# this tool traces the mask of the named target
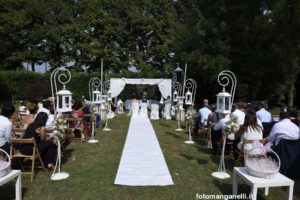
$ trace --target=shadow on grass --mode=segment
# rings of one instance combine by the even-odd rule
[[[224,180],[220,179],[215,179],[214,177],[213,182],[213,184],[223,193],[221,194],[227,195],[225,194],[229,195],[227,194],[232,194],[232,184],[230,183],[225,183]]]
[[[205,138],[201,138],[200,136],[195,136],[197,137],[193,136],[194,141],[198,144],[202,146],[207,146],[207,142]]]
[[[16,179],[13,179],[15,180],[9,182],[9,183],[2,185],[0,188],[1,199],[6,200],[14,200],[15,198],[15,183]],[[22,199],[24,198],[24,194],[25,194],[27,190],[28,189],[23,186],[22,189]],[[23,175],[22,178],[23,180]],[[30,180],[30,175],[29,178]]]
[[[196,147],[198,151],[202,153],[208,154],[208,155],[212,154],[212,149],[206,147],[200,146],[195,146],[195,149]]]
[[[173,137],[178,139],[182,139],[183,138],[179,136],[174,133],[170,132],[166,132],[167,135],[173,136]]]
[[[160,123],[161,126],[168,127],[173,127],[171,125],[163,124],[165,123]]]
[[[72,153],[74,150],[75,149],[68,149],[68,148],[64,150],[62,160],[62,164],[64,164],[68,162],[69,160],[70,157],[71,159]]]
[[[193,160],[195,159],[191,156],[184,153],[180,153],[179,155],[188,160]]]
[[[204,165],[208,164],[208,160],[206,159],[197,159],[197,163],[200,165]]]

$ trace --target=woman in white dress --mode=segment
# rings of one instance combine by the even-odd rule
[[[256,112],[252,109],[250,109],[246,111],[246,113],[244,123],[236,133],[235,136],[235,138],[240,138],[240,140],[238,144],[237,145],[237,149],[240,150],[241,150],[244,140],[259,140],[263,138],[263,127],[261,122],[256,117]],[[246,151],[248,151],[252,149],[252,143],[251,145],[250,143],[245,146],[244,147]]]
[[[134,116],[138,116],[139,114],[139,102],[136,98],[136,97],[133,93],[132,97],[133,97],[131,101],[131,115]]]

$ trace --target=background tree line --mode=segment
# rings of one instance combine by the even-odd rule
[[[89,73],[99,72],[100,64],[100,58],[104,58],[106,73],[106,78],[113,77],[172,77],[177,61],[182,68],[188,62],[188,77],[194,78],[198,84],[198,101],[205,97],[214,100],[214,96],[220,89],[216,81],[217,74],[224,69],[231,69],[238,77],[237,99],[246,101],[266,99],[274,103],[281,101],[287,101],[291,104],[300,97],[296,92],[300,87],[299,73],[300,41],[300,2],[296,0],[253,0],[249,1],[229,0],[83,0],[0,0],[0,70],[16,70],[23,67],[23,63],[30,63],[34,72],[36,64],[48,63],[51,68],[68,65],[74,71],[81,72],[84,65]],[[127,69],[132,66],[136,68],[136,73]]]

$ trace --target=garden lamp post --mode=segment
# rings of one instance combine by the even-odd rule
[[[189,128],[188,126],[189,134],[189,139],[186,141],[184,142],[187,144],[194,144],[194,140],[193,142],[192,137],[193,117],[193,110],[194,102],[196,94],[197,84],[195,80],[193,79],[187,79],[185,83],[185,84],[187,91],[185,95],[185,104],[189,106],[190,109],[188,109],[187,114],[189,122]]]
[[[108,126],[108,114],[111,110],[111,106],[109,102],[110,101],[113,99],[111,98],[112,92],[109,90],[108,90],[110,86],[110,81],[108,80],[103,83],[104,85],[104,91],[103,91],[105,95],[102,96],[102,104],[106,106],[104,106],[106,116],[105,127],[104,126],[103,131],[111,131],[111,130]]]
[[[55,119],[56,119],[58,112],[68,112],[72,111],[72,93],[66,89],[65,85],[71,80],[71,75],[70,71],[63,67],[62,67],[55,69],[51,74],[50,79],[52,95],[52,99],[55,99],[55,94],[56,96],[56,104],[54,100],[54,105]],[[67,179],[69,176],[69,174],[65,172],[61,172],[61,144],[59,139],[57,139],[57,158],[54,170],[51,176],[51,180],[58,180]],[[57,80],[63,85],[63,89],[58,91],[57,90]],[[56,171],[57,168],[57,173]]]
[[[177,112],[178,117],[177,118],[177,129],[176,127],[175,131],[183,131],[183,129],[181,127],[181,121],[180,123],[181,117],[181,111],[183,108],[182,109],[183,104],[182,93],[182,85],[178,82],[174,82],[172,85],[174,93],[173,91],[173,102],[176,102]]]
[[[92,102],[92,109],[91,111],[93,114],[91,121],[92,125],[91,137],[90,138],[88,141],[88,143],[96,143],[99,141],[94,138],[95,133],[96,119],[96,115],[99,114],[99,109],[101,101],[101,91],[100,93],[99,88],[101,85],[101,81],[99,78],[93,77],[95,78],[90,79],[89,84],[90,101]]]
[[[231,113],[231,106],[233,102],[235,93],[236,85],[236,78],[233,72],[232,72],[228,70],[223,70],[225,71],[220,72],[218,76],[218,83],[224,88],[221,92],[217,94],[217,107],[216,112],[220,113],[227,114]],[[217,178],[222,179],[230,178],[230,176],[227,172],[226,174],[224,157],[226,140],[227,136],[223,130],[223,141],[222,154],[220,159],[219,168],[217,172],[212,172],[212,176]],[[225,92],[225,87],[230,84],[231,82],[231,88],[230,93]]]

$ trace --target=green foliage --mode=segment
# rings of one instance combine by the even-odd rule
[[[0,71],[0,90],[1,92],[0,101],[6,101],[12,99],[17,100],[21,99],[32,100],[45,99],[51,96],[51,90],[50,75],[49,73],[41,74],[19,70],[20,71]],[[73,94],[73,99],[80,99],[83,95],[89,100],[89,92],[88,85],[89,81],[92,77],[99,76],[99,74],[90,74],[79,72],[72,72],[72,78],[70,82],[66,86]],[[57,82],[59,90],[62,86]]]
[[[273,1],[263,0],[240,1],[236,0],[191,0],[181,1],[159,0],[78,0],[68,1],[54,0],[50,1],[0,0],[0,41],[1,45],[0,54],[0,70],[15,70],[21,67],[24,62],[31,64],[34,72],[35,65],[47,62],[53,68],[69,65],[72,70],[78,72],[83,71],[82,67],[86,67],[88,72],[99,72],[101,58],[104,58],[106,77],[159,78],[171,78],[176,61],[182,66],[187,62],[188,66],[187,76],[195,79],[198,84],[197,102],[206,97],[212,100],[220,88],[216,83],[217,74],[224,69],[230,69],[236,74],[238,79],[237,98],[249,101],[256,99],[267,99],[277,102],[288,98],[292,105],[299,82],[300,66],[300,0],[277,0]],[[128,68],[133,66],[137,68],[137,72],[131,72]]]

